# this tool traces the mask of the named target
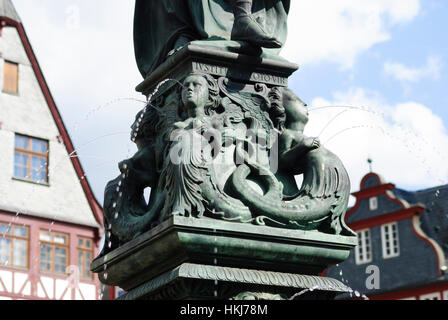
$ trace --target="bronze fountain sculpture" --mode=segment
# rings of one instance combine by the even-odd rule
[[[286,37],[286,20],[290,4],[288,0],[150,1],[136,0],[134,35],[137,63],[145,80],[136,88],[148,97],[148,105],[137,115],[130,134],[139,149],[133,157],[119,163],[120,175],[107,184],[104,201],[106,244],[91,269],[101,274],[103,283],[119,285],[128,290],[127,299],[148,299],[210,298],[211,290],[206,280],[218,279],[227,285],[216,298],[248,297],[247,292],[261,291],[291,296],[300,286],[297,281],[320,274],[328,265],[345,260],[356,243],[356,235],[344,222],[350,191],[350,178],[339,158],[320,144],[317,138],[303,136],[303,132],[309,116],[306,104],[287,87],[287,79],[298,67],[278,57],[278,51]],[[320,284],[326,298],[348,289],[333,279],[322,278]],[[232,273],[244,272],[250,280],[245,290],[235,286]],[[187,290],[182,294],[170,292],[162,281],[180,283]],[[273,272],[274,281],[269,286],[255,279],[265,272]],[[294,177],[303,173],[303,183],[298,187]],[[144,198],[145,188],[152,188],[148,203]],[[203,293],[195,291],[200,282],[205,280]],[[219,278],[219,272],[228,272],[228,277]],[[285,276],[290,285],[278,283]]]

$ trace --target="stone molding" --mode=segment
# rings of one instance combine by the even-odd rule
[[[153,293],[160,289],[168,286],[176,280],[181,279],[190,279],[215,281],[229,283],[237,283],[255,285],[259,285],[267,287],[284,287],[302,290],[307,289],[311,291],[327,291],[341,293],[350,291],[350,289],[342,283],[334,279],[321,277],[268,271],[246,269],[184,263],[178,267],[155,278],[131,290],[125,295],[120,297],[119,300],[134,300],[146,295]]]

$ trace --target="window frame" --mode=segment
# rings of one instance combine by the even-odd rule
[[[13,178],[18,180],[30,182],[38,184],[47,185],[49,184],[49,141],[45,139],[38,138],[25,135],[19,133],[15,133],[14,139],[14,157],[13,174]],[[33,156],[45,160],[45,181],[33,180],[32,178],[32,174],[34,170],[32,162]],[[17,164],[15,158],[17,154],[24,155],[28,157],[26,166],[25,168],[27,173],[25,177],[16,176],[15,172],[16,166],[23,167],[22,165]],[[45,142],[45,153],[36,152],[32,150],[33,141]],[[27,139],[27,149],[23,149],[16,146],[17,138],[19,137]]]
[[[30,227],[26,225],[13,224],[0,221],[0,225],[4,225],[6,228],[10,228],[10,234],[0,233],[0,237],[4,238],[11,239],[11,245],[10,249],[11,251],[9,259],[7,264],[0,264],[1,267],[11,268],[15,268],[25,270],[29,270],[30,266],[29,260],[30,248]],[[26,244],[25,252],[26,262],[25,266],[15,265],[14,262],[14,256],[15,240],[25,240]],[[25,237],[14,235],[14,230],[16,227],[21,228],[25,228],[27,232]]]
[[[369,209],[370,211],[374,211],[378,209],[378,197],[374,196],[376,197],[373,197],[369,198]]]
[[[358,231],[357,232],[358,240],[358,244],[355,248],[355,264],[360,265],[368,263],[372,261],[372,250],[371,233],[370,229],[363,229]]]
[[[13,95],[18,95],[19,93],[19,63],[8,60],[4,60],[3,63],[3,81],[2,92],[5,93]],[[7,82],[6,80],[7,76],[7,65],[10,65],[15,67],[16,74],[15,77],[15,90],[6,90],[8,89],[4,87]]]
[[[92,261],[94,253],[94,243],[93,239],[88,237],[82,236],[78,236],[77,239],[77,250],[78,266],[80,277],[80,279],[85,280],[92,280],[93,278],[93,274],[90,270],[90,268],[88,269],[89,275],[90,276],[85,276],[85,268],[84,268],[86,260],[86,253],[90,253],[91,258],[89,261],[89,265],[91,261]],[[84,245],[86,240],[90,242],[90,248],[88,248]],[[81,239],[83,241],[83,245],[81,247],[79,243]],[[82,257],[80,262],[79,256],[79,253],[82,253]]]
[[[400,256],[400,246],[399,237],[398,226],[397,222],[391,222],[393,223],[388,223],[381,226],[382,251],[383,257],[385,259],[394,258]],[[394,246],[394,241],[395,239],[398,245]],[[389,244],[390,253],[387,253]],[[394,229],[395,226],[395,231]]]
[[[45,229],[39,229],[39,273],[50,274],[67,275],[67,268],[70,264],[70,234],[62,232]],[[55,264],[56,266],[55,260],[56,256],[55,255],[56,248],[61,248],[66,249],[65,260],[66,262],[65,267],[63,272],[59,271],[55,271]],[[42,270],[42,245],[46,245],[51,247],[51,257],[50,262],[51,270]],[[66,240],[66,244],[61,244],[54,242],[54,236],[63,236]],[[41,236],[42,232],[51,234],[52,241],[41,240]]]

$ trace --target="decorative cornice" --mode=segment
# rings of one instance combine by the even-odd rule
[[[379,215],[371,218],[358,221],[348,224],[349,227],[355,231],[361,230],[366,228],[370,228],[393,222],[412,218],[416,215],[423,213],[425,208],[422,206],[417,205],[412,207],[390,213]]]
[[[296,274],[275,272],[235,268],[216,266],[185,263],[171,271],[170,271],[131,290],[125,295],[120,297],[119,300],[134,300],[163,288],[178,279],[188,279],[218,281],[252,285],[260,285],[270,287],[284,287],[298,289],[304,289],[336,292],[340,293],[349,292],[351,289],[335,279],[316,276],[300,275]]]
[[[354,206],[348,210],[345,216],[345,221],[348,221],[349,217],[356,212],[360,205],[361,201],[376,196],[383,195],[389,200],[397,204],[403,208],[400,212],[404,210],[417,207],[420,208],[425,208],[423,204],[418,203],[413,207],[405,200],[401,198],[395,197],[397,196],[391,191],[395,189],[395,185],[391,183],[384,183],[383,179],[378,175],[374,173],[370,173],[363,178],[361,184],[361,190],[357,192],[351,194],[356,197],[356,202]],[[371,176],[377,177],[382,184],[377,186],[366,189],[362,189],[365,182]],[[366,220],[376,219],[379,217],[374,217]],[[380,217],[386,216],[385,215],[381,215]],[[356,222],[352,224],[359,223]]]
[[[389,183],[387,184],[380,185],[366,189],[361,190],[357,192],[352,193],[353,197],[354,196],[358,199],[363,199],[378,195],[383,194],[388,190],[392,190],[396,187],[395,186],[394,184]]]

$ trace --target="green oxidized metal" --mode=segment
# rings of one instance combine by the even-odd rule
[[[168,298],[165,285],[156,286],[156,278],[186,263],[202,266],[207,270],[207,266],[224,267],[223,272],[243,268],[256,278],[258,270],[305,275],[318,275],[328,266],[345,260],[356,243],[356,234],[345,225],[344,218],[350,193],[349,177],[340,159],[329,150],[322,146],[317,138],[304,136],[303,132],[308,120],[307,105],[288,88],[288,77],[299,67],[278,57],[278,51],[286,37],[286,19],[290,1],[267,0],[260,1],[241,0],[221,1],[152,1],[150,7],[147,1],[136,1],[135,40],[137,61],[145,80],[136,88],[149,98],[147,106],[138,113],[132,126],[131,137],[139,149],[134,156],[119,163],[120,175],[108,183],[105,191],[104,208],[106,244],[100,255],[92,264],[92,270],[99,273],[102,282],[136,292],[127,297]],[[260,283],[255,283],[240,292],[234,292],[230,284],[220,298],[274,298],[281,294],[289,294],[301,286],[293,285],[278,291],[275,284],[264,286]],[[210,18],[222,14],[236,17],[221,23]],[[187,278],[181,286],[194,286],[195,277]],[[151,191],[149,203],[144,200],[144,190],[149,187]],[[187,290],[186,297],[201,297],[200,293]],[[295,176],[303,174],[303,184],[297,185]],[[172,26],[163,28],[168,21]]]

